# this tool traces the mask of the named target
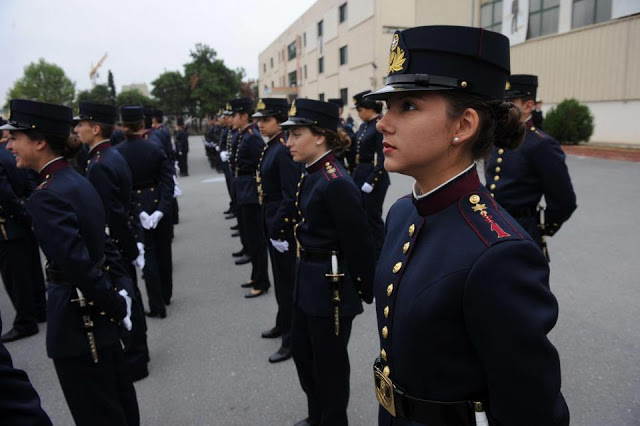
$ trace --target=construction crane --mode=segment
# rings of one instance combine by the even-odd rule
[[[109,54],[107,53],[106,52],[94,67],[93,65],[90,71],[89,76],[93,86],[97,85],[96,84],[96,80],[99,75],[98,74],[98,70],[101,66]]]

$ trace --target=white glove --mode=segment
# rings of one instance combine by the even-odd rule
[[[362,186],[360,190],[366,193],[371,193],[373,190],[374,189],[372,185],[368,183],[365,182]]]
[[[126,309],[127,313],[125,318],[122,321],[123,326],[129,331],[132,329],[131,312],[132,300],[130,296],[129,298],[128,292],[123,289],[118,292],[119,296],[120,295],[125,299],[126,303]]]
[[[283,253],[289,250],[289,243],[286,241],[280,241],[272,239],[270,239],[270,241],[273,246],[278,252]]]
[[[149,230],[150,228],[150,223],[149,225],[150,216],[144,211],[139,214],[139,216],[141,224],[144,229]]]
[[[179,169],[178,163],[176,160],[174,163],[174,169],[176,173],[179,172],[180,168]]]
[[[226,162],[228,161],[229,157],[228,151],[225,150],[220,152],[220,157],[221,161]]]
[[[143,270],[145,265],[145,256],[144,258],[145,253],[144,246],[142,243],[138,242],[136,244],[139,251],[138,257],[133,261],[134,267],[135,265],[138,269]]]
[[[216,145],[215,148],[216,151],[219,152],[220,152],[220,147]]]
[[[176,176],[177,175],[173,175],[174,187],[174,192],[173,197],[176,198],[181,195],[182,195],[182,192],[178,186],[178,180]]]
[[[156,210],[156,211],[152,213],[149,217],[148,223],[151,229],[155,229],[162,218],[163,218],[164,214],[160,211]]]

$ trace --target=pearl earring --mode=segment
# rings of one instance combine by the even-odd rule
[[[316,145],[318,145],[318,146],[322,143],[318,141],[317,143],[316,141]]]
[[[459,138],[458,137],[454,137],[453,139],[453,143],[457,143],[459,142]]]

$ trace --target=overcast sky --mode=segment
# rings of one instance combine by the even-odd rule
[[[22,75],[25,66],[42,58],[63,68],[68,77],[76,83],[76,90],[90,89],[91,83],[88,75],[91,68],[107,52],[108,56],[99,72],[98,83],[106,84],[108,69],[113,72],[117,92],[121,90],[122,84],[147,83],[151,91],[151,81],[164,71],[183,71],[183,64],[189,61],[189,51],[198,43],[204,43],[214,48],[229,68],[245,67],[248,78],[258,78],[258,54],[313,4],[316,0],[232,0],[228,1],[204,0],[0,0],[0,105],[4,104],[8,91]]]

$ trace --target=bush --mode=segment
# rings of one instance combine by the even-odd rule
[[[593,117],[588,107],[581,104],[575,99],[566,99],[553,108],[547,113],[544,119],[544,131],[559,141],[559,143],[573,145],[582,142],[588,142],[593,133],[594,128]]]

